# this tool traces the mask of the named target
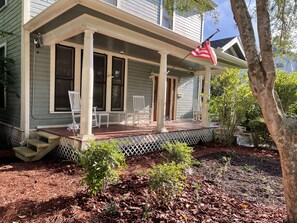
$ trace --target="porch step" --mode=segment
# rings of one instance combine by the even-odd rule
[[[37,138],[31,139],[25,139],[26,146],[16,147],[14,147],[16,157],[17,157],[25,161],[35,161],[40,159],[48,153],[57,146],[58,146],[60,137],[46,132],[41,131],[37,131],[36,134]]]
[[[15,147],[12,149],[14,149],[16,153],[18,153],[23,156],[27,158],[28,157],[33,157],[38,153],[36,152],[31,149],[27,147]]]
[[[31,147],[29,146],[31,145],[37,148],[38,149],[45,148],[49,146],[49,144],[45,142],[38,139],[26,139],[27,147]]]

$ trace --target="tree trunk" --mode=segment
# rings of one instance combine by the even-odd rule
[[[261,56],[257,52],[254,34],[250,16],[246,4],[244,0],[230,0],[233,12],[240,34],[245,52],[248,65],[248,74],[252,91],[260,106],[266,124],[271,135],[279,150],[283,177],[283,183],[288,219],[288,223],[297,223],[297,119],[285,115],[280,105],[279,101],[274,92],[275,71],[271,41],[270,19],[269,10],[269,0],[256,0],[257,12],[258,32]]]

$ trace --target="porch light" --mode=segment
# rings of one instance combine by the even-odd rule
[[[42,34],[40,33],[38,33],[34,39],[33,41],[36,48],[41,48],[43,45],[43,41]]]

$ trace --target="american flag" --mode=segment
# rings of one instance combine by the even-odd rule
[[[203,46],[199,46],[191,52],[191,55],[196,57],[210,60],[215,67],[217,64],[217,58],[215,53],[211,47],[210,46],[210,41],[206,41],[201,45]]]

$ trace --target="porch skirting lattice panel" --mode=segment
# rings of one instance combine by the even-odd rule
[[[119,146],[126,156],[130,156],[143,154],[159,150],[161,150],[161,145],[167,142],[173,142],[177,141],[179,142],[186,143],[189,145],[195,145],[202,142],[202,143],[209,142],[213,140],[213,128],[204,128],[206,129],[190,130],[173,132],[154,134],[141,135],[131,136],[113,139]],[[55,151],[55,153],[58,157],[66,160],[70,160],[75,161],[76,157],[76,152],[72,149],[79,148],[79,144],[80,142],[63,136],[60,140],[60,145]],[[108,140],[100,140],[103,141],[110,141]]]

